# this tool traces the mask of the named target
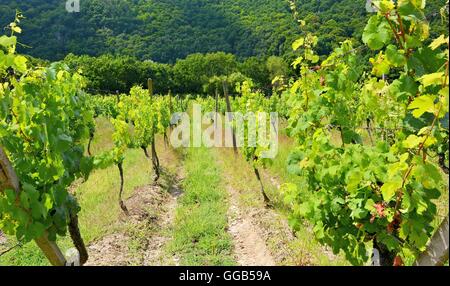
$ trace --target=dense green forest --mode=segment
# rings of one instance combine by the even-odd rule
[[[15,0],[0,4],[0,25],[5,26],[12,21],[17,8],[21,10],[26,18],[22,24],[24,32],[20,42],[25,45],[20,48],[20,52],[51,60],[61,60],[69,53],[97,56],[104,54],[117,54],[135,57],[140,60],[152,60],[157,62],[170,63],[194,53],[204,53],[220,51],[233,54],[240,60],[252,56],[263,56],[274,55],[292,59],[291,45],[301,32],[292,14],[289,0],[236,0],[232,1],[214,0],[162,0],[158,1],[140,0],[81,0],[81,13],[68,13],[65,9],[65,0]],[[368,16],[364,8],[365,0],[295,0],[299,17],[307,21],[307,30],[319,35],[319,54],[326,55],[341,41],[347,38],[352,38],[358,42]],[[429,0],[427,4],[427,17],[434,25],[433,32],[439,34],[446,26],[441,23],[438,9],[445,4],[445,0]]]

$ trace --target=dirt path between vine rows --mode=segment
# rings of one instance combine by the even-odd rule
[[[145,186],[136,189],[133,194],[125,203],[129,211],[130,215],[121,214],[119,226],[120,231],[106,236],[92,243],[88,246],[88,250],[90,257],[87,266],[120,266],[135,265],[154,266],[170,264],[174,264],[174,262],[164,261],[168,258],[164,256],[164,246],[171,240],[170,233],[178,198],[182,193],[181,187],[175,186],[168,191],[158,186]]]
[[[177,184],[172,186],[170,190],[169,189],[170,196],[168,200],[165,205],[165,211],[163,216],[161,216],[158,224],[159,230],[156,235],[151,238],[150,244],[145,253],[144,257],[143,266],[157,266],[170,264],[177,263],[177,259],[174,257],[172,262],[166,260],[169,260],[165,255],[164,248],[171,239],[170,235],[174,220],[175,216],[175,212],[177,205],[178,198],[182,195],[183,191],[179,183],[183,180],[184,176],[177,178]]]
[[[229,210],[228,214],[229,232],[232,236],[234,241],[234,251],[235,259],[239,265],[248,266],[265,266],[269,265],[288,266],[324,265],[334,260],[327,250],[318,245],[309,229],[305,227],[298,237],[288,224],[288,219],[284,213],[279,200],[276,196],[282,180],[275,174],[262,170],[264,187],[273,200],[274,207],[265,207],[262,197],[259,184],[249,164],[241,157],[234,158],[233,151],[223,149],[216,152],[217,161],[222,170],[223,183],[229,194]]]
[[[6,244],[7,240],[3,233],[0,231],[0,245],[5,244]]]
[[[263,238],[260,234],[261,230],[257,226],[252,223],[252,219],[244,212],[239,207],[239,193],[230,186],[227,188],[230,195],[229,222],[229,232],[233,237],[235,246],[234,250],[235,258],[239,265],[244,266],[272,266],[276,265],[275,261],[267,247]]]
[[[124,202],[129,211],[129,217],[123,213],[120,215],[118,225],[113,228],[118,230],[101,238],[88,245],[89,259],[85,266],[142,266],[177,265],[176,257],[168,257],[164,250],[166,245],[171,239],[171,229],[173,225],[178,198],[182,195],[183,191],[181,185],[184,178],[184,170],[182,166],[182,162],[178,162],[176,168],[172,172],[163,168],[160,184],[143,186],[135,189],[132,196]],[[170,159],[174,160],[177,158],[165,158],[166,162]]]

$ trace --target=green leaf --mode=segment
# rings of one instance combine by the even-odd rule
[[[409,234],[409,238],[414,245],[421,251],[423,251],[426,249],[426,245],[429,239],[429,237],[427,233],[424,229],[424,227],[423,223],[418,220],[416,221],[411,221],[409,222],[413,225],[410,227]]]
[[[294,213],[302,217],[307,217],[311,209],[311,204],[308,202],[294,206]]]
[[[386,59],[385,55],[381,52],[380,52],[375,59],[370,59],[370,61],[373,65],[372,73],[378,77],[383,77],[381,76],[385,75],[389,74],[391,66],[389,61]]]
[[[34,219],[38,220],[46,216],[47,214],[47,213],[41,202],[37,201],[33,201],[35,202],[31,202],[30,208],[32,216]]]
[[[375,209],[374,207],[375,203],[373,199],[369,199],[366,201],[365,208],[365,209],[371,212]]]
[[[30,207],[30,199],[27,193],[25,192],[21,192],[20,195],[20,201],[22,206],[27,209]]]
[[[10,189],[7,189],[3,192],[5,192],[7,199],[8,204],[10,205],[14,205],[16,201],[16,192],[14,190]]]
[[[349,193],[354,193],[357,189],[363,177],[363,174],[358,170],[356,170],[349,173],[347,180],[347,189]]]
[[[366,218],[369,212],[366,209],[358,208],[354,210],[353,210],[352,214],[355,219],[362,219]]]
[[[394,196],[397,191],[402,188],[402,184],[403,182],[401,177],[395,177],[395,178],[387,182],[382,186],[380,190],[382,194],[384,202],[390,202]]]
[[[418,19],[419,20],[424,20],[426,19],[423,10],[425,7],[426,0],[399,0],[398,5],[398,11],[401,16],[412,16]]]
[[[440,185],[443,181],[442,176],[438,168],[434,165],[430,163],[426,163],[420,162],[420,164],[419,164],[413,168],[412,172],[412,176],[414,176],[426,189],[430,189],[439,188]]]
[[[381,232],[377,234],[377,240],[379,241],[387,247],[389,251],[394,251],[399,248],[400,245],[398,240],[394,237],[391,235],[385,232]]]
[[[39,222],[35,222],[30,226],[29,230],[29,234],[31,239],[39,237],[43,235],[45,230],[45,226],[41,223]]]
[[[392,93],[398,95],[396,96],[399,101],[405,101],[409,99],[411,97],[415,97],[418,91],[418,85],[414,79],[410,76],[402,75],[399,79],[395,80],[394,81],[390,86],[390,89]]]
[[[314,227],[313,230],[318,240],[320,240],[324,238],[325,236],[324,227],[322,222],[317,223]]]
[[[436,72],[436,67],[440,67],[444,65],[446,61],[441,55],[439,50],[434,51],[428,47],[421,47],[415,52],[410,57],[408,61],[408,68],[415,71],[416,76],[420,77],[424,75]]]
[[[369,20],[364,30],[362,38],[363,42],[369,46],[373,50],[379,50],[383,48],[391,39],[391,32],[388,23],[384,19],[384,18],[377,15],[373,15]]]
[[[411,211],[411,198],[409,192],[404,192],[401,203],[401,210],[399,210],[403,213],[407,213]]]
[[[386,49],[386,57],[389,62],[394,66],[396,67],[400,67],[406,64],[406,58],[404,54],[404,51],[401,51],[397,50],[397,47],[393,45],[389,45]]]
[[[8,48],[12,46],[16,45],[17,41],[17,38],[14,36],[10,37],[6,36],[2,35],[4,36],[0,36],[0,46],[2,46],[6,48]]]

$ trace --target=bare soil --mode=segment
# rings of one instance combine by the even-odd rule
[[[253,224],[251,216],[242,211],[239,207],[239,195],[237,191],[230,187],[228,189],[230,196],[229,221],[229,231],[233,238],[235,246],[234,250],[235,258],[239,265],[244,266],[272,266],[276,265],[275,261],[267,247],[264,239],[261,234],[261,230],[258,226]]]
[[[129,211],[129,215],[122,213],[119,219],[119,226],[120,232],[108,235],[92,243],[88,247],[88,251],[90,256],[86,265],[95,266],[115,266],[138,265],[165,265],[169,261],[165,261],[164,248],[167,243],[171,238],[169,229],[171,229],[178,197],[183,193],[179,185],[181,178],[176,175],[171,175],[167,172],[163,171],[162,184],[153,186],[146,186],[136,189],[131,197],[124,202]]]
[[[7,243],[7,239],[5,235],[0,231],[0,245],[3,245]]]

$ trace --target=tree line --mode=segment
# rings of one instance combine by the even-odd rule
[[[110,54],[94,57],[85,55],[79,56],[70,53],[63,61],[72,69],[80,71],[87,80],[87,91],[91,93],[109,94],[120,93],[128,93],[131,88],[136,85],[145,86],[148,78],[152,78],[154,82],[154,92],[160,94],[166,94],[170,92],[181,94],[212,94],[215,90],[210,86],[216,83],[215,78],[234,75],[251,79],[257,88],[270,95],[272,88],[272,78],[277,77],[287,78],[290,74],[289,66],[281,57],[273,56],[264,58],[250,57],[240,62],[234,55],[222,52],[202,54],[198,53],[192,54],[183,59],[177,60],[175,64],[167,64],[150,61],[142,61],[132,56],[115,56]]]

